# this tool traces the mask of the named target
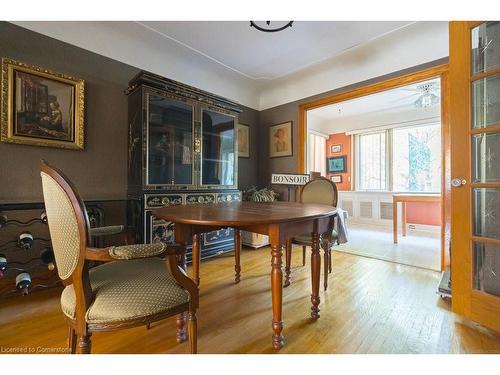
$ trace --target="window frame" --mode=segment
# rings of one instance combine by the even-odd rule
[[[354,153],[353,151],[354,166],[355,191],[370,192],[384,192],[391,191],[392,185],[392,177],[390,173],[391,170],[389,165],[390,159],[389,157],[391,146],[387,128],[382,130],[369,130],[365,132],[359,133],[354,135]],[[360,186],[361,177],[360,179],[360,158],[359,154],[360,150],[360,136],[367,135],[372,135],[375,134],[385,134],[385,176],[386,184],[385,188],[381,189],[362,189]]]
[[[375,192],[398,193],[431,194],[441,194],[441,188],[437,191],[410,191],[406,190],[398,191],[394,191],[393,164],[393,134],[395,129],[408,129],[429,126],[439,125],[440,131],[441,156],[442,154],[442,139],[443,135],[442,130],[442,124],[438,121],[432,121],[419,124],[406,125],[402,126],[396,126],[389,128],[368,130],[353,134],[353,154],[352,152],[354,171],[353,175],[355,182],[354,186],[355,191],[364,192]],[[360,150],[359,141],[360,135],[381,134],[385,132],[385,152],[386,156],[385,160],[386,166],[386,185],[385,189],[362,189],[360,186],[360,159],[359,154]]]

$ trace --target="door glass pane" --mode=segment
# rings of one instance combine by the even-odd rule
[[[158,96],[150,95],[149,99],[148,114],[149,112],[148,133],[148,184],[153,185],[192,184],[192,155],[193,113],[193,109],[191,105],[177,101]]]
[[[500,189],[488,188],[474,188],[473,193],[474,221],[473,225],[474,227],[474,235],[477,236],[500,239],[500,230],[499,215],[498,211],[500,207]]]
[[[472,30],[472,65],[473,75],[487,71],[500,65],[500,22],[496,21],[492,22],[487,22],[478,26]]]
[[[473,136],[473,176],[474,182],[496,182],[500,181],[500,133],[488,133],[484,134],[478,134]]]
[[[482,128],[500,123],[500,76],[498,73],[497,75],[474,81],[473,84],[472,101],[473,109],[473,128]]]
[[[234,185],[235,181],[234,170],[235,172],[235,128],[234,117],[224,114],[208,110],[203,110],[202,115],[202,185]]]
[[[474,288],[481,291],[498,296],[500,296],[500,247],[493,244],[474,242],[473,248],[474,254],[474,273],[473,277],[474,283]]]

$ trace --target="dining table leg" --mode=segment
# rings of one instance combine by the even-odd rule
[[[186,324],[187,320],[186,313],[181,313],[176,316],[176,340],[179,344],[184,342],[187,341],[187,335]],[[179,256],[178,263],[181,268],[185,271],[186,271],[186,259],[185,254],[183,254]]]
[[[318,220],[314,220],[312,235],[312,243],[311,266],[311,272],[312,288],[311,301],[312,305],[311,310],[311,317],[314,319],[318,319],[320,316],[319,312],[320,312],[319,306],[320,302],[319,290],[320,284],[320,270],[321,262],[320,251],[319,226]]]
[[[283,283],[282,266],[282,247],[280,243],[273,242],[275,243],[271,243],[271,264],[272,268],[271,273],[272,303],[273,313],[272,328],[274,333],[272,339],[272,344],[274,349],[278,350],[282,348],[284,344],[284,339],[282,333],[283,326],[282,315],[282,294],[283,288],[282,281]]]
[[[292,246],[292,239],[288,238],[286,242],[285,251],[285,276],[284,287],[288,287],[290,285],[291,279],[291,266]]]
[[[176,316],[176,340],[179,344],[187,341],[187,331],[186,327],[187,317],[186,313],[182,312]],[[181,224],[175,224],[174,231],[174,235],[175,241],[179,244],[183,245],[185,250],[187,245],[187,241],[189,237],[190,228]],[[186,257],[185,252],[178,257],[178,264],[185,272],[187,268],[186,263]]]
[[[201,252],[200,245],[201,247],[200,240],[200,234],[194,234],[192,237],[192,261],[193,279],[198,287],[200,284],[200,274],[199,276],[200,270]]]
[[[400,202],[402,203],[402,236],[405,237],[406,237],[407,233],[406,214],[406,202],[404,201]]]
[[[324,241],[321,246],[323,249],[324,258],[323,273],[323,280],[324,290],[326,291],[328,287],[328,282],[329,270],[328,266],[329,262],[329,250],[330,242]]]
[[[241,239],[241,232],[240,230],[235,228],[234,231],[234,235],[235,257],[235,283],[239,283],[240,281],[241,266],[240,264],[241,246],[242,248]]]
[[[398,243],[398,204],[397,200],[393,198],[393,243],[396,244]]]

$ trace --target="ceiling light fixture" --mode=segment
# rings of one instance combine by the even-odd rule
[[[286,20],[284,26],[282,22],[278,22],[272,21],[279,24],[282,26],[272,27],[271,26],[271,21],[265,21],[265,26],[260,26],[254,21],[250,21],[250,27],[253,27],[260,31],[265,32],[278,32],[283,30],[289,27],[292,27],[293,21],[286,22]]]
[[[426,108],[437,105],[440,101],[440,97],[436,94],[438,87],[435,82],[431,82],[418,85],[417,84],[417,88],[421,93],[417,100],[414,101],[414,106],[417,108]]]
[[[418,108],[426,108],[439,104],[440,100],[440,99],[437,95],[430,93],[429,94],[425,94],[420,97],[414,103],[415,107]]]

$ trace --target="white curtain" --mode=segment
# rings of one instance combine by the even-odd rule
[[[320,172],[322,176],[326,176],[326,143],[327,137],[316,133],[309,132],[308,168],[308,172]]]

